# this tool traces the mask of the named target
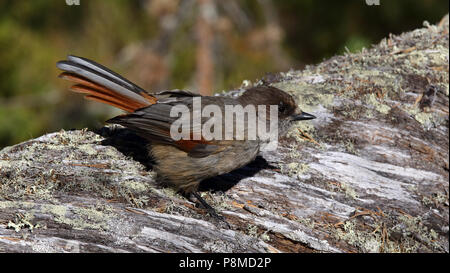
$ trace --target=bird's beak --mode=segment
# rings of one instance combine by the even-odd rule
[[[300,113],[302,114],[295,114],[291,116],[292,120],[296,121],[305,120],[309,120],[317,118],[315,116],[305,112]]]

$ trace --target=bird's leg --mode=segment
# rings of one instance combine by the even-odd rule
[[[231,228],[230,224],[226,221],[224,217],[217,214],[216,210],[211,206],[201,197],[199,193],[195,192],[193,192],[193,194],[196,198],[207,211],[209,213],[215,218],[225,223],[228,227],[229,228]]]

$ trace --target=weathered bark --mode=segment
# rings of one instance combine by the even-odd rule
[[[392,35],[372,48],[355,54],[334,57],[318,65],[269,77],[266,81],[297,96],[301,108],[318,116],[314,121],[299,123],[281,143],[277,152],[266,153],[246,167],[203,184],[203,188],[216,191],[204,191],[204,198],[221,212],[231,225],[231,230],[204,213],[204,211],[172,190],[156,183],[147,157],[142,153],[143,141],[125,130],[102,128],[101,135],[85,130],[52,133],[0,150],[0,251],[9,252],[313,252],[448,252],[449,198],[448,131],[449,127],[448,20],[448,15],[437,25],[424,24],[423,28],[397,36]]]

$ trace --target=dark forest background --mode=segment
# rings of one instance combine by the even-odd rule
[[[79,6],[76,0],[36,0],[30,1],[0,0],[0,148],[49,132],[65,129],[91,127],[100,127],[104,120],[121,112],[109,107],[82,100],[81,96],[68,92],[69,84],[57,78],[59,72],[54,63],[70,54],[90,58],[118,72],[147,90],[156,91],[167,89],[186,89],[208,94],[239,88],[244,80],[254,81],[269,73],[297,69],[347,51],[355,52],[378,42],[390,33],[399,34],[422,26],[424,21],[436,24],[448,11],[448,1],[438,0],[404,0],[394,1],[380,0],[380,5],[367,5],[365,0],[341,1],[285,0],[116,0],[79,0]]]

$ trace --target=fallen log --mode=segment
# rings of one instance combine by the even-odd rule
[[[281,140],[278,151],[262,153],[256,161],[241,169],[202,184],[202,196],[219,211],[231,225],[230,230],[209,216],[202,209],[172,190],[156,183],[149,159],[141,150],[145,142],[122,128],[107,127],[95,132],[85,129],[52,133],[0,150],[0,252],[449,252],[449,216],[449,119],[448,34],[449,22],[447,14],[437,26],[424,23],[424,27],[399,35],[390,35],[375,46],[357,53],[346,53],[300,71],[290,71],[269,76],[255,84],[270,84],[294,94],[303,110],[319,118],[301,123],[291,130],[287,138]],[[239,95],[240,89],[225,95]]]

